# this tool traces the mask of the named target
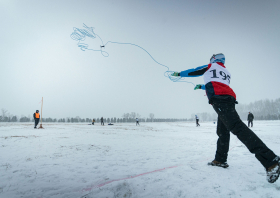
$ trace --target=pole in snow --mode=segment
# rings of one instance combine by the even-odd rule
[[[41,123],[39,129],[44,129],[42,126],[42,114],[43,100],[43,96],[42,98],[41,111]]]

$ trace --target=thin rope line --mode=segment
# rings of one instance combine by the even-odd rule
[[[94,28],[93,27],[89,27],[84,24],[83,27],[86,29],[81,29],[74,27],[73,29],[74,31],[70,36],[72,39],[78,41],[78,46],[82,51],[89,50],[99,52],[105,57],[109,57],[109,53],[103,50],[107,44],[111,43],[112,44],[131,45],[139,48],[146,52],[151,58],[154,62],[162,66],[167,68],[167,71],[164,72],[164,76],[169,78],[172,82],[184,82],[193,84],[195,87],[195,84],[191,82],[184,80],[184,78],[179,76],[176,77],[171,75],[176,71],[170,71],[170,68],[167,66],[158,62],[147,50],[140,46],[136,44],[130,43],[123,43],[121,42],[107,41],[105,45],[102,39],[102,38],[93,31]],[[100,50],[88,49],[89,45],[83,42],[82,42],[88,37],[92,39],[99,38],[102,44],[102,46],[100,46]]]

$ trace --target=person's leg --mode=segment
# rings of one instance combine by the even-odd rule
[[[253,119],[251,122],[251,127],[253,127]]]
[[[39,119],[35,119],[35,128],[36,128],[39,122]]]
[[[250,119],[248,122],[248,127],[250,127],[250,123],[252,128],[252,121]]]
[[[223,123],[221,119],[218,116],[217,130],[217,134],[219,137],[217,143],[217,149],[215,157],[215,160],[221,163],[223,163],[227,161],[227,159],[229,148],[230,136],[230,132]]]
[[[220,97],[216,98],[216,97],[211,100],[214,109],[218,114],[220,119],[229,131],[230,131],[235,135],[236,135],[241,142],[248,148],[251,153],[255,154],[255,156],[261,163],[266,169],[275,164],[275,161],[273,161],[276,157],[276,156],[273,151],[270,150],[260,139],[257,135],[246,126],[240,118],[238,114],[235,109],[234,97],[228,97],[224,96],[226,97]]]
[[[199,122],[199,118],[197,121],[198,125],[199,126],[200,126]]]

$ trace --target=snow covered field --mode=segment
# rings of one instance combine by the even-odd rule
[[[116,124],[112,126],[102,126],[98,124],[94,126],[83,124],[58,124],[42,123],[45,129],[35,130],[32,123],[25,124],[19,123],[0,123],[0,198],[7,198],[21,197],[28,198],[70,197],[77,198],[99,198],[112,197],[125,198],[134,197],[139,198],[143,197],[152,198],[162,197],[166,198],[189,197],[230,198],[240,197],[253,198],[251,197],[280,198],[280,178],[275,184],[269,184],[266,180],[265,170],[255,158],[235,136],[231,134],[231,141],[228,162],[230,166],[228,169],[207,166],[207,162],[214,158],[216,146],[216,126],[213,122],[201,123],[201,127],[195,127],[195,123],[141,123],[140,127],[130,123]],[[276,154],[280,155],[280,121],[254,121],[253,130]]]

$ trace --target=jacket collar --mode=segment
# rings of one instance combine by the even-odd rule
[[[226,68],[222,62],[216,62],[217,64],[225,68]]]

